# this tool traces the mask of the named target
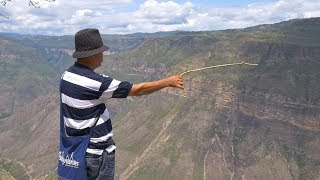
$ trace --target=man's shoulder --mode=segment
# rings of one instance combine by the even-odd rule
[[[106,81],[106,78],[110,78],[109,77],[101,74],[99,74],[89,69],[81,68],[79,68],[75,66],[72,66],[67,70],[65,72],[76,74],[76,75],[91,79],[97,81],[102,82]]]

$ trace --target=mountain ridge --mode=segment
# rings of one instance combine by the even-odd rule
[[[178,32],[172,35],[161,37],[134,35],[117,37],[105,36],[104,42],[114,43],[113,53],[104,57],[103,65],[97,72],[106,74],[121,80],[129,80],[134,83],[158,79],[162,77],[180,73],[187,70],[205,66],[246,61],[252,63],[258,63],[259,67],[231,67],[202,71],[184,76],[186,97],[182,96],[183,92],[167,89],[145,97],[106,101],[113,121],[117,151],[116,178],[131,179],[287,179],[320,179],[320,138],[319,123],[320,87],[317,81],[320,77],[320,46],[317,35],[320,31],[320,17],[283,22],[267,28],[256,27],[248,30],[201,32]],[[59,105],[57,87],[60,73],[72,64],[70,54],[73,42],[71,37],[37,37],[29,38],[19,36],[15,41],[0,36],[0,48],[1,60],[2,75],[0,93],[2,111],[7,108],[6,104],[13,104],[12,112],[0,120],[0,148],[4,157],[21,161],[34,170],[29,174],[36,179],[50,174],[49,178],[54,179],[58,134]],[[19,49],[10,50],[7,43],[12,47],[20,43]],[[27,73],[34,75],[25,77]],[[27,158],[30,153],[33,158]]]

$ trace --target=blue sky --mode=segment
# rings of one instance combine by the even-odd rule
[[[48,2],[45,0],[34,0],[40,2],[41,8],[35,8],[28,5],[28,0],[16,0],[12,2],[8,2],[6,6],[0,5],[0,14],[10,17],[7,19],[0,16],[0,32],[5,32],[29,34],[58,35],[73,34],[83,28],[98,28],[102,34],[125,34],[139,32],[149,32],[181,30],[186,31],[205,31],[238,28],[243,28],[260,24],[269,24],[296,18],[301,18],[320,17],[320,0],[223,0],[161,0],[85,0],[57,0],[54,2]]]

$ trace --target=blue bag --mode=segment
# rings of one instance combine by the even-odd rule
[[[70,137],[66,135],[64,123],[62,118],[60,121],[60,146],[59,151],[58,174],[58,179],[63,180],[87,180],[86,161],[86,152],[88,145],[89,144],[91,135],[96,124],[98,120],[98,118],[96,118],[94,126],[90,129],[90,134],[82,136],[76,136]]]

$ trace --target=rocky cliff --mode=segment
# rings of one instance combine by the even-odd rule
[[[258,63],[258,67],[249,67],[243,66],[213,69],[184,75],[186,88],[184,92],[170,89],[163,90],[149,96],[119,100],[113,99],[107,102],[112,117],[117,145],[117,160],[116,179],[127,179],[304,179],[320,179],[320,86],[318,82],[320,77],[320,46],[317,36],[320,32],[320,18],[311,19],[293,20],[273,25],[264,25],[245,29],[207,32],[175,32],[164,35],[131,35],[116,37],[105,36],[105,42],[114,43],[115,48],[112,54],[106,56],[102,67],[97,70],[121,80],[128,80],[134,83],[148,80],[155,80],[168,75],[179,74],[183,71],[205,66],[246,61],[252,63]],[[6,175],[53,179],[57,161],[58,125],[58,96],[56,86],[60,75],[43,73],[43,68],[36,69],[34,64],[29,66],[28,62],[47,65],[54,71],[61,72],[71,64],[63,61],[73,47],[67,48],[59,44],[59,37],[51,37],[50,41],[39,37],[3,36],[0,45],[2,47],[1,56],[11,57],[24,52],[18,51],[14,53],[5,48],[7,43],[17,43],[29,48],[33,44],[38,44],[38,48],[33,47],[32,51],[42,57],[40,62],[36,54],[33,59],[28,57],[23,64],[9,65],[8,58],[1,58],[2,67],[20,68],[26,66],[32,68],[32,73],[37,74],[32,81],[12,79],[1,89],[2,109],[8,109],[6,105],[14,103],[12,114],[6,114],[0,122],[0,147],[2,154],[0,167]],[[9,167],[20,167],[20,172],[11,172]],[[48,79],[52,80],[52,86],[42,86]],[[23,77],[24,73],[19,76],[8,69],[12,73],[12,77]],[[26,98],[24,101],[16,101],[14,97]],[[73,39],[70,37],[63,37],[62,42]],[[18,91],[14,88],[26,90],[26,94],[22,91]],[[28,96],[28,92],[33,92],[34,96]],[[15,163],[8,165],[8,159]],[[18,82],[26,85],[17,86]],[[54,46],[48,42],[55,42]]]

